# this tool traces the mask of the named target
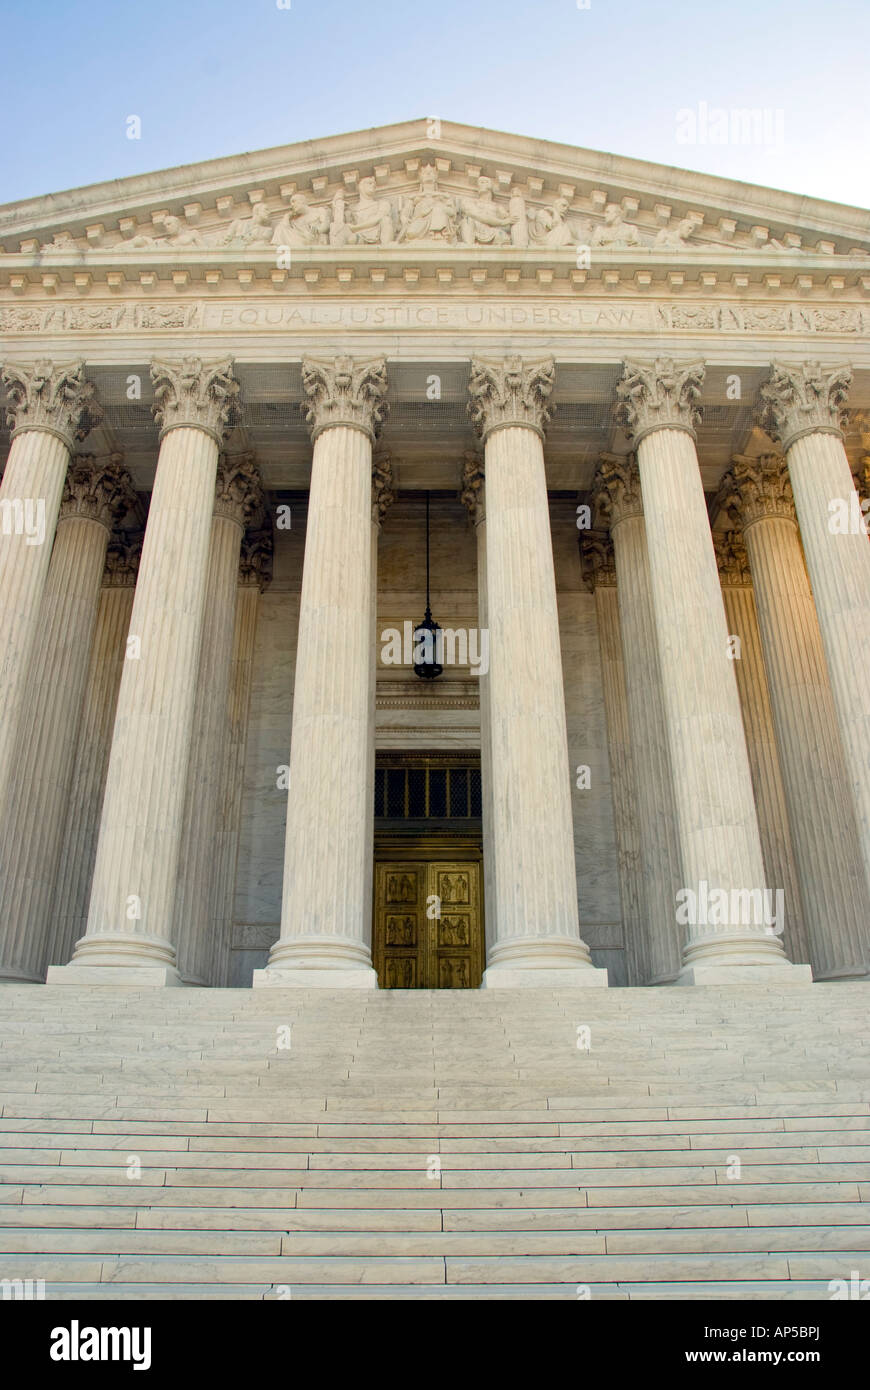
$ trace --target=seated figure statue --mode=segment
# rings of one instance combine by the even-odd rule
[[[398,242],[420,242],[433,241],[453,244],[456,240],[456,222],[457,210],[455,201],[450,195],[439,190],[437,184],[437,171],[433,165],[425,165],[420,172],[420,192],[402,201],[398,237]]]
[[[330,244],[338,246],[351,245],[390,245],[394,239],[393,209],[390,200],[376,197],[376,181],[372,176],[366,176],[359,181],[359,197],[357,203],[348,210],[345,205],[344,192],[340,190],[333,200],[333,215],[330,230]]]
[[[510,242],[510,232],[515,216],[499,207],[494,201],[492,180],[485,176],[480,176],[477,181],[477,196],[461,199],[460,240],[467,245],[504,245]]]
[[[294,247],[309,247],[327,244],[327,235],[330,224],[330,212],[325,208],[313,208],[309,206],[307,198],[302,193],[294,193],[290,198],[287,213],[280,219],[271,237],[272,245]]]

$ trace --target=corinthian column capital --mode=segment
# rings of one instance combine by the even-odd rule
[[[60,520],[76,517],[96,521],[111,531],[136,504],[136,496],[130,475],[123,463],[123,456],[117,452],[104,459],[97,459],[94,455],[76,454],[66,475],[60,511]]]
[[[651,361],[625,360],[624,376],[617,386],[616,418],[636,446],[645,435],[658,428],[683,429],[693,436],[702,414],[698,405],[705,374],[705,366],[702,361],[676,362],[671,358],[657,358]]]
[[[154,360],[151,365],[151,376],[154,387],[153,414],[160,430],[161,439],[169,430],[181,427],[198,428],[211,435],[220,448],[237,418],[239,385],[232,376],[232,359],[206,363],[194,355],[175,360]]]
[[[339,356],[328,359],[305,358],[302,362],[302,378],[306,399],[303,409],[313,442],[324,429],[338,425],[359,428],[374,442],[389,411],[386,396],[388,384],[385,358],[356,359],[349,356]]]
[[[117,533],[110,538],[106,556],[103,583],[105,587],[120,588],[135,588],[144,537],[142,532],[135,533]]]
[[[597,515],[602,525],[612,528],[631,516],[643,516],[640,474],[635,453],[624,456],[605,454],[600,457],[593,481],[592,490]]]
[[[388,509],[394,503],[396,494],[393,485],[393,473],[391,456],[383,451],[374,456],[372,467],[372,521],[377,527],[381,525]]]
[[[242,541],[239,565],[239,584],[245,586],[258,586],[261,592],[270,584],[273,576],[273,534],[270,526],[261,530],[246,532]]]
[[[713,531],[712,536],[721,586],[744,588],[751,586],[751,577],[748,557],[741,533],[735,529],[723,532]]]
[[[532,429],[543,437],[553,409],[547,404],[555,382],[555,367],[553,359],[525,360],[516,354],[500,359],[472,359],[469,386],[470,398],[468,411],[475,428],[484,440],[495,429],[511,426],[520,426]]]
[[[102,421],[103,411],[97,400],[94,384],[84,378],[84,362],[57,365],[47,359],[41,359],[31,366],[18,366],[8,363],[3,367],[2,376],[7,395],[6,411],[7,421],[13,436],[26,430],[42,430],[58,436],[70,450]]]
[[[460,499],[465,506],[472,522],[475,526],[484,519],[483,507],[484,487],[484,460],[482,454],[470,451],[463,456],[463,469]]]
[[[222,454],[219,459],[216,478],[214,514],[232,521],[244,529],[255,520],[263,505],[263,492],[259,473],[253,453],[230,456]]]
[[[793,494],[785,457],[776,452],[755,457],[736,455],[732,457],[732,467],[722,478],[713,509],[724,511],[733,525],[738,526],[744,530],[755,522],[768,517],[779,517],[796,523]]]
[[[833,433],[842,437],[845,402],[852,379],[851,367],[823,367],[817,360],[795,365],[773,363],[770,381],[762,386],[759,422],[765,430],[787,450],[796,439],[808,433],[820,432]]]
[[[613,542],[608,533],[602,530],[593,530],[581,533],[578,537],[582,578],[587,589],[592,593],[599,587],[615,587],[617,583]]]

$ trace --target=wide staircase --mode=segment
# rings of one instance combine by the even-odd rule
[[[870,1277],[870,984],[793,988],[369,992],[136,990],[0,985],[0,1279],[45,1281],[45,1297],[106,1299],[437,1298],[529,1299],[831,1298],[830,1280]]]

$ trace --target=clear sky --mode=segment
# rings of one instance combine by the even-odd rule
[[[70,0],[0,0],[2,27],[0,202],[219,156],[428,115],[708,172],[866,207],[870,204],[870,0],[580,0],[472,0]],[[764,113],[749,144],[716,113],[742,109]],[[141,140],[127,139],[128,116],[141,119]]]

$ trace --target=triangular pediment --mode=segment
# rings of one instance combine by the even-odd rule
[[[471,260],[574,260],[583,272],[582,249],[593,263],[674,262],[809,264],[818,258],[857,265],[870,259],[870,215],[864,210],[617,156],[445,122],[421,120],[200,163],[30,199],[0,207],[0,241],[6,254],[41,266],[179,261],[193,267],[245,261],[312,261],[446,258],[447,266]]]

